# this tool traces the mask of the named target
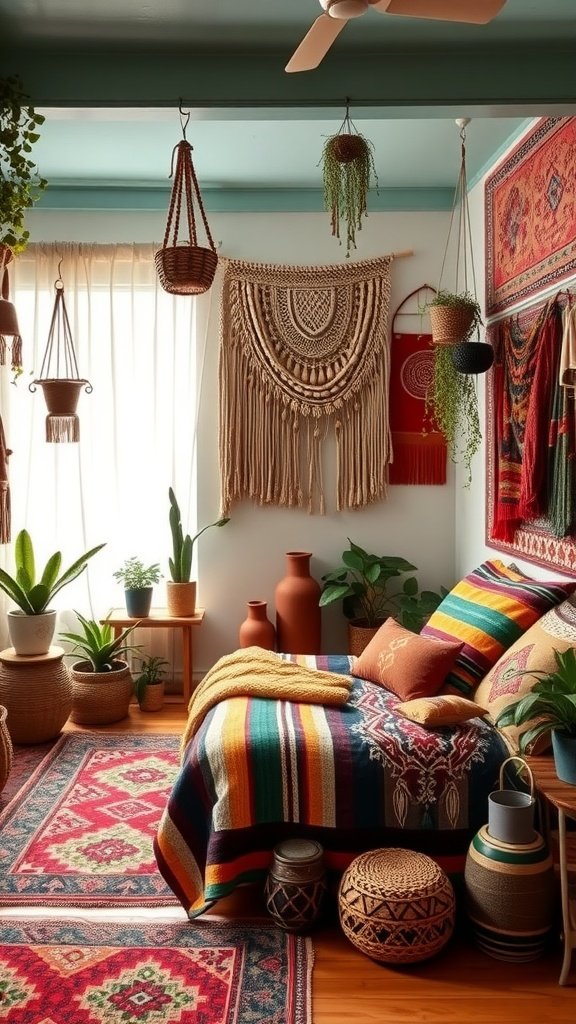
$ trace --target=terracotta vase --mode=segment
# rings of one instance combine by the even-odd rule
[[[267,616],[267,605],[265,601],[254,600],[247,603],[247,616],[239,628],[239,646],[243,648],[251,646],[258,646],[265,649],[274,651],[276,647],[276,631],[274,626]]]
[[[319,604],[321,589],[319,584],[310,574],[310,564],[311,552],[286,552],[286,575],[277,585],[275,593],[277,647],[280,652],[287,653],[318,654],[321,649],[321,611]]]

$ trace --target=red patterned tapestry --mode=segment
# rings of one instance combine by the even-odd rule
[[[445,484],[447,448],[444,436],[438,430],[431,430],[426,413],[425,397],[432,381],[434,369],[434,358],[430,334],[410,334],[393,332],[391,347],[390,398],[389,405],[390,427],[392,435],[393,459],[389,472],[389,483],[410,485]]]
[[[0,1018],[12,1024],[168,1024],[254,1024],[265,1021],[276,1024],[311,1024],[311,976],[313,957],[311,939],[284,933],[269,922],[224,923],[213,921],[202,924],[178,921],[98,922],[59,920],[18,919],[0,922]]]
[[[487,179],[485,188],[486,210],[486,314],[491,316],[576,275],[576,118],[543,118]]]
[[[49,906],[142,907],[169,905],[176,902],[157,869],[152,842],[177,771],[179,736],[144,736],[140,734],[99,735],[87,733],[64,734],[0,815],[0,906],[40,904]]]
[[[574,573],[576,569],[575,508],[575,481],[576,457],[574,388],[560,386],[559,373],[563,335],[562,305],[559,299],[552,299],[492,324],[489,331],[495,354],[494,365],[487,379],[487,405],[486,544],[541,565]]]

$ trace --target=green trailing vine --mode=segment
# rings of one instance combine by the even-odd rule
[[[471,464],[473,458],[480,448],[482,440],[477,395],[474,378],[468,374],[462,374],[454,368],[451,357],[451,346],[442,346],[436,345],[434,356],[434,373],[432,385],[426,397],[426,410],[429,418],[434,419],[439,429],[445,437],[453,462],[463,462],[467,472],[465,487],[469,487],[471,483]]]
[[[347,107],[346,116],[337,134],[328,138],[324,145],[321,160],[323,175],[325,208],[331,215],[331,223],[332,235],[340,239],[340,227],[342,220],[346,225],[346,257],[350,257],[350,250],[356,247],[356,232],[362,229],[362,217],[367,216],[367,198],[373,176],[377,189],[378,183],[374,161],[374,148],[372,143],[359,133],[349,116]]]
[[[29,232],[24,226],[25,213],[37,201],[47,184],[46,180],[41,176],[31,156],[34,144],[39,140],[38,129],[46,119],[33,108],[18,76],[0,77],[0,242],[8,246],[13,253],[18,254],[25,249],[29,239]]]

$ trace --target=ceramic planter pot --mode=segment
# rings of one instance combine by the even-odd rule
[[[570,735],[557,729],[552,729],[552,743],[556,773],[560,780],[576,786],[576,736]]]
[[[18,655],[30,656],[47,654],[51,645],[55,632],[57,612],[53,609],[37,615],[29,615],[20,610],[10,610],[7,615],[8,629],[12,645]]]
[[[133,618],[145,618],[149,617],[152,602],[153,590],[153,586],[142,588],[127,588],[124,590],[127,615]]]

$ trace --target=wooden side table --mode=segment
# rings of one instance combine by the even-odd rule
[[[553,757],[533,756],[525,758],[532,771],[536,788],[549,805],[556,809],[558,816],[558,838],[564,949],[564,956],[558,984],[563,985],[567,983],[571,962],[572,952],[576,947],[576,886],[570,884],[568,868],[568,848],[566,824],[566,818],[576,819],[576,787],[557,779]]]
[[[204,609],[197,609],[193,616],[170,616],[165,608],[152,609],[148,617],[138,619],[128,616],[124,608],[113,608],[106,618],[100,620],[101,624],[107,622],[112,626],[115,636],[119,635],[122,630],[137,623],[139,627],[153,629],[181,629],[182,653],[183,687],[182,698],[179,694],[165,696],[165,700],[169,701],[171,696],[173,701],[188,705],[193,687],[193,628],[201,626],[205,614]]]

